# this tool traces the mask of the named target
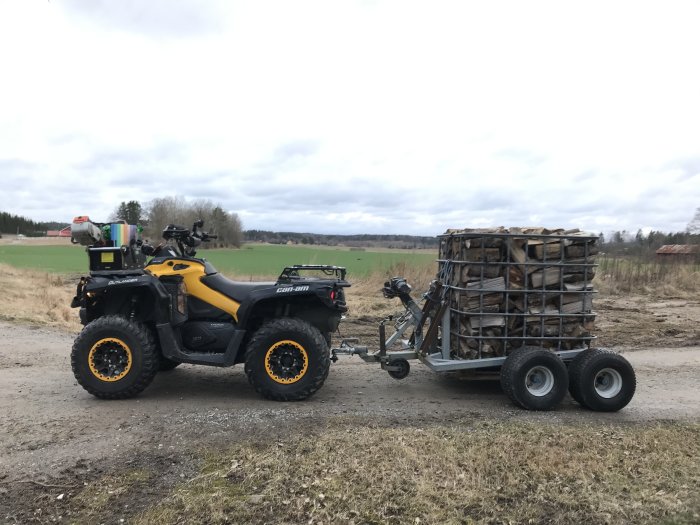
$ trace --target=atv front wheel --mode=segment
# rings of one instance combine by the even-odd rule
[[[119,316],[106,316],[94,320],[85,327],[74,342],[71,355],[71,364],[74,375],[80,385],[94,396],[105,399],[121,399],[135,396],[149,385],[159,368],[158,354],[151,332],[144,326]]]
[[[329,372],[330,362],[329,350],[324,337],[320,331],[305,321],[293,318],[282,318],[273,320],[265,324],[254,334],[247,347],[245,362],[245,371],[251,384],[257,392],[269,399],[280,401],[294,401],[306,399],[318,390],[323,384]]]

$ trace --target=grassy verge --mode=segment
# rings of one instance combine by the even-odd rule
[[[390,428],[348,422],[272,442],[244,441],[225,451],[209,451],[200,474],[180,485],[146,511],[130,521],[146,525],[168,523],[595,523],[697,523],[700,518],[700,465],[695,444],[700,443],[700,424],[663,424],[621,427],[487,422],[454,427]]]
[[[71,331],[79,331],[81,327],[78,318],[78,312],[70,308],[70,303],[75,291],[75,283],[60,275],[33,270],[21,269],[5,264],[0,264],[0,287],[3,291],[3,298],[0,302],[0,320],[18,321],[51,326]]]
[[[604,257],[598,257],[599,268],[594,284],[600,291],[612,295],[616,295],[628,293],[647,294],[669,297],[691,297],[700,293],[700,265],[677,262],[661,262],[640,258]]]

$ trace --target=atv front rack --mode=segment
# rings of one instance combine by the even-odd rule
[[[294,266],[285,267],[277,281],[278,283],[291,282],[301,278],[300,272],[307,272],[320,271],[326,276],[333,276],[340,281],[344,281],[346,276],[346,268],[337,266],[323,265],[292,265]]]

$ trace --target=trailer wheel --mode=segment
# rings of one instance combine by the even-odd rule
[[[323,384],[329,373],[330,355],[324,336],[319,330],[303,320],[292,318],[278,318],[266,323],[256,331],[248,344],[245,359],[245,371],[251,384],[257,392],[269,399],[280,401],[294,401],[306,399],[318,390]]]
[[[554,408],[562,401],[566,394],[568,385],[568,373],[565,365],[559,357],[550,351],[540,348],[524,347],[511,353],[502,366],[500,377],[502,389],[515,404],[527,410],[550,410]]]
[[[409,374],[410,370],[410,364],[406,359],[400,358],[398,359],[394,359],[389,362],[389,366],[396,367],[396,370],[387,370],[388,374],[393,378],[399,380],[406,378]]]
[[[583,406],[591,410],[598,411],[614,412],[623,408],[631,401],[636,389],[636,375],[630,363],[621,355],[601,349],[594,349],[582,352],[573,360],[569,368],[570,380],[570,392],[573,398]]]

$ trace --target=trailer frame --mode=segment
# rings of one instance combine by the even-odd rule
[[[357,337],[342,339],[338,347],[331,350],[334,363],[342,355],[357,355],[366,362],[377,363],[394,378],[403,380],[410,372],[410,360],[418,360],[434,372],[450,372],[466,370],[487,370],[501,373],[501,384],[511,399],[524,408],[548,410],[561,401],[568,388],[576,399],[589,408],[604,410],[618,410],[627,404],[633,395],[636,382],[631,365],[619,355],[590,346],[597,337],[585,331],[576,336],[565,335],[564,322],[580,322],[582,328],[592,323],[596,315],[592,307],[592,295],[596,292],[591,283],[597,266],[594,262],[596,236],[590,234],[501,232],[471,230],[441,235],[441,255],[449,255],[453,242],[478,244],[476,260],[442,256],[438,261],[438,274],[423,297],[423,307],[419,306],[410,295],[411,288],[403,277],[395,277],[384,284],[384,297],[401,299],[405,312],[387,317],[379,323],[379,350],[372,352],[365,346],[359,346]],[[619,379],[625,375],[623,398],[607,404],[581,401],[589,392],[604,399],[609,391],[604,382]],[[485,295],[503,294],[504,304],[509,305],[512,297],[521,298],[523,311],[485,309]],[[569,293],[581,299],[581,312],[548,312],[545,306],[553,297],[563,306]],[[543,382],[551,380],[556,374],[564,385],[549,401],[540,400]],[[495,315],[503,318],[502,335],[486,334],[481,318]],[[466,266],[480,269],[474,285],[461,286],[458,277]],[[519,260],[514,247],[515,239],[519,244],[518,249],[526,253],[534,246],[540,246],[541,260]],[[489,267],[492,271],[498,265],[498,275],[504,276],[502,287],[486,287],[484,283]],[[464,335],[452,326],[464,317],[476,322],[478,330]],[[469,340],[476,359],[455,356],[455,347],[459,348],[460,340]],[[501,342],[501,355],[487,355],[487,341],[491,346],[494,340]],[[489,242],[503,250],[496,262],[489,260]],[[572,245],[582,254],[574,263],[568,262],[565,256]],[[467,297],[470,305],[475,298],[480,308],[465,311],[461,306],[461,297]],[[510,278],[515,266],[526,276],[518,286]],[[528,307],[530,297],[539,299],[540,311]],[[547,258],[548,244],[559,244],[553,251],[558,257]],[[538,287],[530,276],[541,270],[541,281]],[[582,280],[572,284],[566,281],[571,274]],[[386,328],[392,322],[395,329],[387,339]],[[589,362],[596,362],[599,369],[590,370]],[[531,335],[534,327],[539,329],[539,335]],[[523,387],[522,380],[534,382]],[[573,269],[578,270],[573,274],[566,273]],[[569,389],[569,376],[573,382]]]

